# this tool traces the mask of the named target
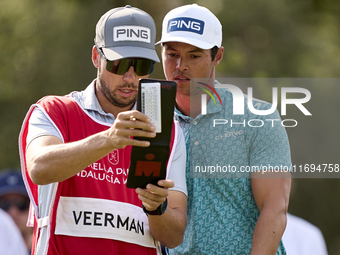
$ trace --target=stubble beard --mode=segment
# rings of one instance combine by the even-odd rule
[[[128,107],[129,106],[136,102],[136,97],[135,97],[131,99],[127,98],[123,98],[116,94],[115,91],[111,91],[105,82],[101,77],[100,75],[101,71],[101,69],[99,66],[98,73],[97,84],[105,97],[109,102],[115,106],[122,108]],[[133,83],[126,83],[121,86],[116,89],[116,90],[126,88],[131,88],[135,90],[137,90],[137,89]]]

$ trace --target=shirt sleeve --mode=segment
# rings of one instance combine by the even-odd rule
[[[252,169],[265,170],[279,170],[292,171],[291,166],[291,160],[290,147],[288,137],[285,128],[282,124],[280,116],[276,109],[275,112],[269,115],[252,117],[255,119],[259,120],[259,123],[265,123],[260,127],[255,127],[251,128],[251,135],[252,136],[248,137],[250,142],[249,153],[249,159],[250,165]]]
[[[31,141],[38,137],[46,135],[52,135],[57,137],[61,140],[63,140],[62,136],[49,118],[47,116],[39,107],[35,107],[30,118],[28,132],[26,142],[27,140],[27,147]]]
[[[179,191],[183,193],[187,196],[186,175],[185,176],[186,166],[186,149],[184,136],[182,131],[180,127],[176,123],[177,127],[177,134],[176,132],[177,139],[177,143],[176,145],[174,154],[170,168],[168,176],[168,179],[173,180],[175,185],[174,187],[169,190],[174,190]]]

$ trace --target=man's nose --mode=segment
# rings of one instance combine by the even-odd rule
[[[176,65],[176,69],[182,72],[183,71],[187,70],[188,68],[187,61],[186,61],[181,57],[180,56],[177,60]]]
[[[123,79],[128,82],[133,82],[136,78],[136,74],[134,70],[134,67],[132,66],[131,65],[127,72],[123,75]]]

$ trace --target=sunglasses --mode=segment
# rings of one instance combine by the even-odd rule
[[[0,208],[4,210],[4,211],[8,211],[12,206],[15,206],[20,212],[24,212],[24,211],[28,210],[30,202],[28,201],[30,200],[19,200],[15,201],[7,200],[0,200]]]
[[[120,75],[124,75],[130,68],[132,66],[133,66],[135,73],[139,76],[144,76],[152,73],[154,66],[155,62],[152,60],[141,58],[126,58],[118,60],[111,61],[107,59],[102,50],[102,49],[97,46],[96,46],[101,55],[103,56],[107,63],[106,66],[106,70],[114,74]]]

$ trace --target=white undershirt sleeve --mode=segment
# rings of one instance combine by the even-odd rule
[[[169,190],[174,190],[183,192],[187,197],[186,175],[186,148],[185,141],[183,133],[181,129],[178,124],[177,133],[177,143],[176,145],[174,157],[173,157],[168,176],[168,179],[173,180],[175,184],[175,186]]]
[[[31,116],[29,120],[29,124],[27,137],[26,142],[27,140],[27,147],[31,141],[36,138],[41,136],[48,135],[52,135],[57,137],[61,140],[63,140],[60,134],[56,128],[50,120],[39,107],[36,107],[33,111]]]

